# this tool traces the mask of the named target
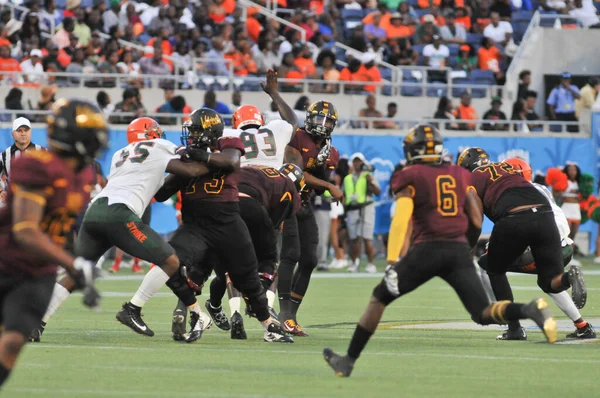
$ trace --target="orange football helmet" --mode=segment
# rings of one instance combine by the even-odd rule
[[[511,158],[504,161],[509,164],[516,170],[520,170],[524,178],[528,181],[532,181],[532,170],[530,165],[522,159],[518,158]]]
[[[240,107],[233,113],[232,122],[234,128],[237,129],[241,128],[245,126],[251,125],[264,126],[264,119],[262,114],[256,106],[250,105],[244,105]]]
[[[142,117],[134,120],[130,123],[127,129],[127,139],[130,144],[136,142],[155,139],[164,138],[164,133],[161,128],[157,121],[151,118],[147,117]]]

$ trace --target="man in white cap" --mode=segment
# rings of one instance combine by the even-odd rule
[[[350,255],[352,261],[347,271],[354,272],[358,271],[360,261],[361,245],[364,241],[365,249],[368,260],[366,271],[374,274],[377,270],[374,262],[375,252],[372,242],[374,235],[375,211],[375,207],[373,195],[380,195],[380,187],[375,179],[372,175],[373,168],[367,161],[362,153],[355,153],[351,156],[352,166],[352,171],[343,179],[343,184],[345,200],[344,206],[346,214],[346,221],[349,238],[351,242]]]
[[[27,118],[19,117],[13,121],[12,136],[14,140],[14,144],[2,152],[0,160],[0,202],[4,201],[7,193],[6,190],[10,175],[11,165],[13,160],[21,156],[22,152],[32,150],[41,150],[45,148],[31,142],[31,123]]]
[[[42,58],[42,53],[40,49],[32,49],[29,54],[29,58],[21,63],[21,68],[22,72],[27,73],[24,75],[26,82],[37,83],[41,83],[43,79],[44,70],[41,58]]]

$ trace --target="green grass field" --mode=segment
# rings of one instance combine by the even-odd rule
[[[175,301],[166,287],[144,308],[145,320],[156,333],[153,339],[137,335],[117,322],[114,317],[123,302],[127,301],[139,285],[140,280],[101,280],[98,285],[105,295],[101,312],[92,312],[82,307],[81,296],[71,297],[48,325],[41,344],[28,345],[9,381],[1,391],[4,397],[351,397],[558,397],[571,395],[600,396],[597,378],[600,374],[600,344],[560,345],[545,345],[541,332],[530,329],[528,342],[504,342],[495,340],[499,327],[481,327],[476,330],[440,328],[439,322],[468,322],[470,318],[453,292],[440,280],[435,280],[391,305],[384,316],[384,322],[359,360],[350,379],[337,379],[321,357],[322,349],[327,346],[344,353],[355,324],[365,306],[373,288],[380,279],[363,275],[359,277],[327,278],[317,276],[312,282],[298,318],[310,337],[296,339],[295,344],[270,344],[262,342],[262,329],[256,320],[245,318],[248,341],[231,341],[228,333],[213,327],[195,344],[175,343],[170,336],[170,318]],[[600,275],[588,275],[589,301],[582,312],[585,318],[600,318]],[[542,295],[531,276],[510,276],[517,300],[526,301]],[[585,266],[584,271],[600,271],[600,266]],[[557,319],[567,319],[552,305]],[[417,329],[405,329],[400,326],[417,324]],[[131,275],[126,269],[118,275]],[[561,330],[559,339],[567,333]]]

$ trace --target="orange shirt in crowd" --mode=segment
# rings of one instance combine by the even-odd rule
[[[486,27],[491,23],[491,19],[489,18],[479,18],[475,21],[479,26],[480,24],[482,31]]]
[[[435,7],[439,7],[441,3],[441,0],[418,0],[418,4],[419,8],[429,8],[435,6]],[[455,0],[455,7],[464,7],[464,0]]]
[[[386,32],[386,36],[388,40],[391,40],[399,38],[403,38],[412,36],[415,32],[414,26],[405,25],[395,26],[390,24],[390,25],[384,28]],[[380,27],[382,27],[381,25],[380,23]]]
[[[173,51],[170,42],[167,40],[162,40],[161,45],[161,47],[163,51],[163,55],[167,55],[167,56],[171,55]],[[152,38],[147,42],[146,46],[151,47],[153,47],[156,40],[156,38]]]
[[[255,62],[250,54],[243,54],[238,51],[233,52],[225,55],[224,58],[232,61],[232,65],[234,70],[234,74],[240,76],[246,76],[250,73],[257,73],[257,67]]]
[[[471,105],[467,106],[462,105],[464,104],[459,104],[455,109],[453,114],[457,119],[462,120],[477,120],[478,116],[474,108]],[[476,125],[472,123],[467,123],[469,127],[473,127]]]
[[[493,46],[488,49],[481,47],[478,51],[478,63],[479,69],[484,70],[490,70],[494,72],[499,72],[500,50],[496,47]]]
[[[387,12],[381,16],[379,27],[386,30],[391,26],[391,13]],[[372,24],[374,19],[374,15],[375,11],[371,13],[370,13],[363,18],[362,21],[363,25],[370,24]]]
[[[304,76],[308,76],[316,74],[316,66],[312,60],[313,59],[300,57],[294,60],[294,64]]]
[[[212,5],[209,11],[209,16],[214,22],[219,23],[223,22],[228,15],[232,14],[235,8],[235,0],[223,0],[220,5]]]
[[[464,16],[466,17],[456,18],[455,23],[456,24],[458,24],[463,25],[463,26],[467,32],[470,31],[471,27],[471,18],[468,16]]]
[[[19,62],[15,59],[11,58],[0,58],[0,71],[13,72],[19,72],[21,71],[21,67]],[[0,75],[0,79],[4,78],[2,77],[4,76]]]
[[[324,9],[324,4],[323,0],[312,0],[309,5],[309,10],[317,15],[321,15],[323,13]]]
[[[381,75],[379,70],[377,66],[374,66],[368,69],[362,64],[357,73],[364,75],[362,81],[375,82],[381,82]],[[365,91],[373,93],[376,91],[377,86],[373,85],[365,85],[364,88]]]
[[[249,16],[246,20],[246,29],[250,39],[254,42],[257,42],[262,28],[261,24],[254,18]]]
[[[12,43],[7,39],[0,37],[0,47],[1,47],[5,46],[12,47]]]

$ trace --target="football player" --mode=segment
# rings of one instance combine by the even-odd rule
[[[566,273],[564,269],[561,241],[553,210],[547,197],[522,176],[519,170],[515,169],[507,162],[492,163],[488,153],[480,148],[468,148],[462,152],[457,161],[458,165],[471,171],[473,191],[477,193],[478,203],[484,210],[485,214],[494,224],[488,247],[487,260],[487,271],[496,299],[512,301],[513,296],[506,274],[507,270],[522,254],[529,247],[536,266],[538,286],[546,293],[559,293],[572,287],[573,300],[578,309],[583,307],[587,297],[587,293],[581,270],[573,265]],[[510,335],[520,334],[520,325],[514,320],[509,325]]]
[[[285,149],[298,125],[297,117],[293,109],[283,100],[278,91],[278,79],[277,72],[268,69],[265,83],[260,82],[264,92],[269,95],[279,111],[282,120],[274,120],[265,125],[263,117],[258,108],[252,105],[243,105],[234,112],[232,120],[234,129],[226,129],[223,135],[239,137],[244,145],[245,153],[240,162],[242,167],[249,166],[263,166],[278,169],[282,167]],[[243,327],[243,320],[240,314],[241,295],[228,283],[229,303],[233,327],[231,332],[232,338],[245,335]],[[272,317],[277,320],[276,314],[273,309],[275,298],[275,289],[277,284],[275,279],[266,293],[270,312]],[[210,307],[211,301],[207,301],[206,305],[214,320],[223,309]],[[225,281],[217,278],[211,282],[211,289],[222,290],[225,286],[216,286],[217,283],[225,283]],[[281,237],[278,232],[275,236],[275,240],[281,247]],[[226,326],[226,323],[216,322],[220,325]],[[244,181],[243,175],[239,180]],[[246,219],[242,211],[242,218]]]
[[[577,338],[584,339],[595,338],[596,334],[591,324],[584,320],[569,294],[565,291],[558,293],[549,293],[555,303],[573,322],[576,328],[574,332],[567,335],[566,338]],[[558,229],[561,239],[563,265],[566,266],[570,263],[573,255],[573,242],[569,237],[570,231],[568,221],[564,213],[554,200],[550,191],[543,185],[532,183],[534,187],[540,191],[546,198],[551,205],[556,225]],[[506,270],[512,272],[530,274],[536,274],[537,270],[535,262],[530,248],[527,248],[523,254]],[[523,160],[518,158],[511,158],[504,161],[512,166],[514,170],[519,170],[524,178],[528,181],[532,181],[532,173],[531,166]],[[517,321],[513,324],[516,329],[508,329],[496,338],[499,340],[526,340],[527,338],[525,331]],[[487,254],[484,254],[479,260],[479,264],[485,271],[488,267]]]
[[[165,172],[192,178],[202,176],[210,171],[202,162],[182,162],[177,146],[164,138],[164,133],[156,121],[150,118],[144,117],[132,121],[128,127],[128,135],[137,135],[137,140],[116,152],[113,156],[107,185],[94,199],[87,211],[75,244],[75,253],[80,256],[95,263],[110,247],[115,246],[134,256],[158,265],[147,273],[138,290],[130,301],[124,304],[116,316],[117,320],[139,334],[153,336],[154,332],[144,323],[141,314],[141,308],[179,268],[179,260],[172,247],[168,244],[153,230],[141,220],[144,211],[165,180]],[[48,320],[68,297],[75,283],[70,276],[66,276],[55,285],[52,299],[38,333],[34,331],[31,339],[38,340]],[[198,318],[202,312],[197,302],[189,304],[191,310]]]
[[[285,331],[296,336],[307,336],[298,323],[295,316],[307,291],[311,275],[317,265],[318,227],[310,202],[311,194],[321,195],[328,189],[334,202],[343,199],[343,192],[329,181],[329,175],[336,166],[339,159],[339,152],[331,145],[331,135],[337,123],[338,113],[333,105],[325,100],[311,104],[306,113],[305,128],[297,130],[285,151],[284,162],[295,164],[303,169],[308,191],[303,194],[303,206],[297,214],[284,222],[281,261],[278,274],[278,288],[281,320]]]
[[[82,288],[92,283],[92,271],[94,264],[81,257],[74,257],[64,249],[77,216],[89,200],[89,195],[96,181],[95,171],[91,164],[96,156],[105,149],[108,141],[107,124],[102,112],[94,105],[86,101],[58,99],[53,106],[51,115],[47,118],[48,134],[48,151],[34,151],[28,152],[13,162],[7,205],[0,213],[0,297],[2,332],[0,336],[0,386],[6,381],[32,329],[39,324],[51,298],[58,265],[64,267],[73,280],[74,288]]]
[[[301,205],[300,193],[304,189],[305,183],[302,170],[298,166],[291,164],[284,164],[279,171],[271,167],[261,166],[242,167],[239,171],[240,213],[250,233],[258,262],[258,270],[264,289],[268,291],[273,283],[275,276],[276,265],[278,258],[276,231],[284,220],[295,215]],[[226,330],[230,328],[225,315],[217,312],[214,308],[221,308],[221,299],[226,289],[231,290],[230,284],[217,268],[216,276],[210,284],[210,297],[207,303],[206,308],[219,328]],[[231,339],[246,339],[242,318],[238,311],[231,317]],[[253,316],[251,308],[248,312]],[[271,315],[275,321],[275,316]]]
[[[242,141],[237,137],[223,137],[224,123],[222,117],[211,109],[203,108],[194,111],[183,125],[182,142],[186,145],[189,156],[206,164],[211,170],[211,174],[200,178],[182,178],[172,175],[168,176],[164,185],[155,197],[158,201],[164,201],[178,191],[182,192],[182,223],[170,241],[185,268],[201,267],[209,250],[217,256],[219,263],[229,275],[233,284],[244,296],[265,329],[264,337],[266,341],[281,342],[294,341],[284,336],[282,329],[270,317],[265,293],[258,274],[258,265],[251,238],[247,227],[240,215],[238,183],[240,159],[245,153]],[[188,306],[197,301],[193,290],[188,284],[187,277],[178,272],[170,278],[167,284],[177,296],[181,300]],[[200,338],[204,329],[202,320],[197,319],[196,324],[187,341]]]
[[[322,354],[339,377],[350,377],[355,362],[377,328],[386,306],[401,296],[409,293],[434,277],[439,276],[455,290],[474,321],[480,324],[502,324],[515,319],[532,318],[544,332],[549,342],[554,342],[556,338],[556,322],[550,317],[546,302],[542,299],[537,299],[528,304],[517,304],[504,301],[490,304],[473,263],[470,251],[477,242],[483,218],[474,192],[469,189],[471,175],[459,167],[442,162],[443,139],[436,127],[428,124],[420,124],[411,129],[404,140],[404,152],[409,165],[396,175],[391,185],[396,198],[397,206],[390,230],[390,241],[403,242],[409,221],[412,215],[413,222],[412,245],[405,257],[395,265],[387,267],[384,278],[374,290],[371,299],[356,328],[346,355],[340,356],[327,347]]]

